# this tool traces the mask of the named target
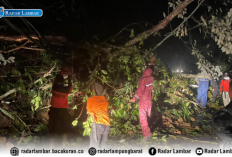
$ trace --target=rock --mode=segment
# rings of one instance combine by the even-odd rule
[[[6,145],[7,148],[11,148],[15,146],[10,142],[7,142]]]
[[[193,123],[195,120],[192,116],[190,119]]]
[[[184,127],[191,128],[191,124],[190,123],[187,123],[183,124]]]
[[[183,123],[183,119],[181,118],[179,118],[178,121],[179,123]]]
[[[166,118],[168,121],[168,122],[172,123],[172,119],[168,117]]]
[[[181,134],[182,133],[178,130],[173,133],[177,134]]]
[[[4,137],[0,137],[0,146],[6,145],[5,144],[6,142],[6,138]]]
[[[4,109],[8,110],[10,108],[8,106],[4,104],[3,107]]]
[[[178,126],[181,125],[177,122],[179,121],[174,121],[176,122],[172,123]]]
[[[8,117],[4,116],[2,118],[1,116],[0,124],[0,128],[8,127],[11,126],[11,121]]]

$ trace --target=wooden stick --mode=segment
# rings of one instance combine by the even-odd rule
[[[17,88],[11,89],[11,90],[1,96],[0,95],[0,100],[4,99],[6,97],[11,94],[15,93],[17,91],[22,89],[19,87]]]
[[[45,77],[49,76],[49,73],[50,75],[55,68],[56,67],[56,63],[51,69],[49,72],[45,73],[43,77]],[[39,82],[42,78],[39,79],[34,82],[35,84]]]
[[[83,110],[83,109],[85,105],[83,105],[80,115],[79,114],[78,118],[75,119],[78,120],[82,114]]]
[[[27,47],[23,46],[19,46],[19,47],[9,50],[6,51],[0,50],[0,53],[8,53],[21,49],[25,49],[39,51],[46,51],[43,49],[37,48]]]

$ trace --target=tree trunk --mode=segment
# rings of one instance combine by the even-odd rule
[[[0,40],[13,41],[21,42],[27,40],[28,40],[28,38],[24,36],[8,36],[0,35]],[[44,36],[47,40],[59,42],[65,42],[67,41],[65,37],[61,36]],[[31,35],[32,38],[36,40],[38,40],[38,37],[37,37],[33,35]]]
[[[185,8],[192,2],[195,0],[185,0],[185,1],[181,3],[178,7],[169,14],[162,22],[155,26],[151,28],[151,29],[139,34],[138,36],[133,39],[129,41],[125,44],[126,47],[131,46],[132,46],[142,39],[144,39],[149,36],[157,32],[162,29],[164,29],[165,25],[166,27],[168,23],[173,20],[174,16],[175,17]]]

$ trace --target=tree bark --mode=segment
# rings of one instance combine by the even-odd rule
[[[21,42],[27,40],[28,40],[28,38],[24,36],[8,36],[0,35],[0,40],[13,41]],[[44,36],[47,40],[61,42],[66,42],[66,38],[62,36]],[[36,40],[39,40],[38,37],[31,35],[32,38]]]
[[[19,90],[21,90],[21,88],[19,87],[17,88],[15,88],[9,91],[1,96],[0,95],[0,100],[1,100],[8,96],[9,95],[10,95],[14,93]]]
[[[23,46],[19,46],[19,47],[9,50],[6,51],[0,50],[0,53],[9,53],[20,49],[24,49],[38,51],[46,51],[46,50],[38,48],[28,47]]]
[[[190,74],[179,74],[179,76],[187,78],[196,78],[197,76],[198,75]]]
[[[174,16],[175,17],[185,8],[192,2],[195,0],[186,0],[183,2],[174,10],[162,21],[157,25],[151,28],[151,29],[139,34],[138,36],[133,39],[129,41],[124,45],[127,47],[132,46],[142,39],[144,39],[149,36],[157,32],[162,29],[164,29],[165,25],[166,27],[168,23],[173,20]]]

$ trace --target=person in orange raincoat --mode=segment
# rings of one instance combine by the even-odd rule
[[[98,83],[94,83],[94,88],[96,95],[92,97],[87,100],[87,112],[94,117],[94,121],[92,125],[92,131],[90,137],[90,147],[92,147],[96,148],[101,147],[102,149],[106,148],[106,144],[108,140],[108,135],[110,127],[110,119],[108,113],[108,107],[109,103],[105,96],[106,91],[103,87],[103,86]]]

